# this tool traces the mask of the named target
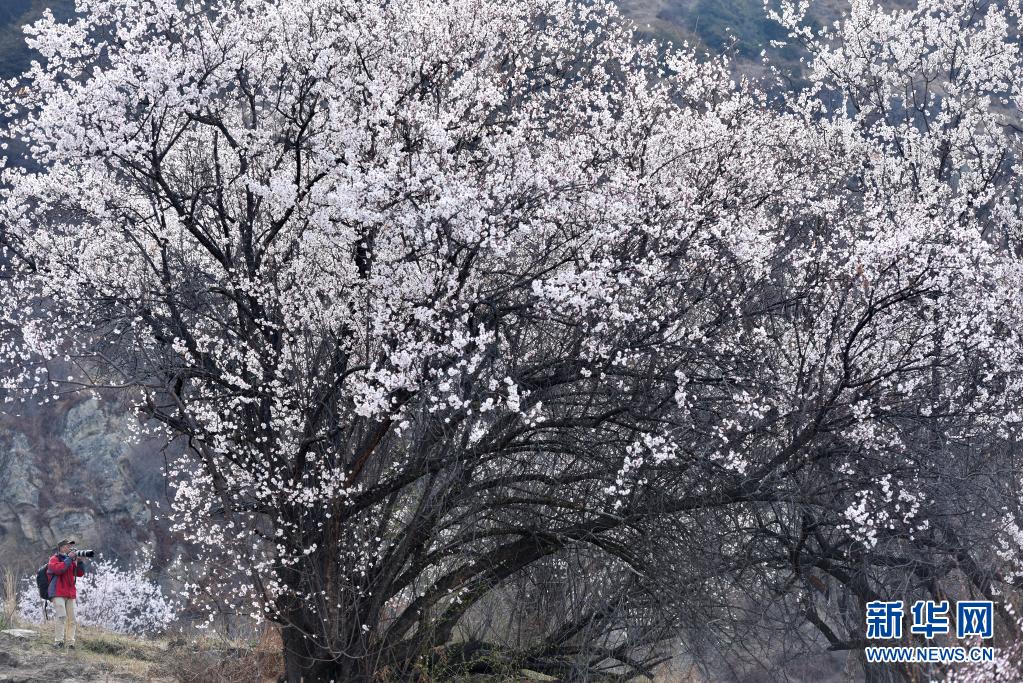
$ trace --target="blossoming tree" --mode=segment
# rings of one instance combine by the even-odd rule
[[[991,575],[963,558],[967,535],[992,529],[949,522],[941,495],[960,478],[948,462],[984,464],[985,483],[996,480],[1016,424],[1020,361],[1014,118],[1021,64],[1005,9],[990,7],[974,14],[932,1],[877,22],[880,10],[860,1],[835,35],[805,30],[799,8],[785,4],[777,15],[813,55],[810,87],[779,102],[730,76],[726,64],[639,42],[608,3],[567,0],[398,0],[81,0],[72,24],[45,18],[28,31],[40,59],[7,99],[16,134],[32,142],[32,163],[7,168],[1,207],[3,354],[18,363],[5,385],[40,399],[65,389],[120,388],[183,449],[173,468],[175,528],[200,549],[204,570],[237,608],[282,624],[288,681],[406,676],[445,653],[478,611],[512,586],[542,582],[558,599],[526,642],[504,641],[522,663],[570,676],[601,669],[648,673],[662,641],[706,616],[730,625],[745,596],[778,602],[837,649],[856,649],[863,602],[907,575],[935,592],[948,573],[933,568],[952,557],[978,591],[992,591]],[[990,488],[979,481],[957,491],[972,511]],[[840,609],[814,596],[814,587],[844,596]]]

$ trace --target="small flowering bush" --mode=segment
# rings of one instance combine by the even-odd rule
[[[77,582],[76,619],[81,625],[94,626],[129,635],[146,635],[162,631],[173,620],[175,613],[174,604],[157,583],[146,577],[151,569],[151,558],[145,557],[125,569],[119,568],[114,562],[96,561],[85,576],[79,578]],[[35,623],[42,621],[39,598],[33,576],[23,589],[19,598],[19,614],[23,620]]]

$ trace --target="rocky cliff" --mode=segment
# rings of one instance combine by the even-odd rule
[[[106,557],[128,559],[136,551],[146,547],[162,554],[167,550],[166,538],[154,516],[155,505],[166,498],[162,476],[163,454],[157,443],[150,441],[137,442],[129,436],[129,421],[133,419],[120,403],[79,397],[40,405],[9,403],[0,413],[0,557],[9,562],[38,564],[58,537],[74,535],[82,546],[93,546]]]

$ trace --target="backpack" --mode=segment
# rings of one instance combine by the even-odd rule
[[[49,594],[48,596],[50,579],[48,573],[48,565],[43,565],[37,572],[36,578],[37,580],[37,585],[40,597],[44,600],[50,600]]]

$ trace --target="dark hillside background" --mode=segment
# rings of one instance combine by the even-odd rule
[[[73,12],[74,0],[0,0],[0,75],[7,78],[18,75],[28,67],[33,57],[25,44],[21,29],[24,25],[33,21],[39,17],[45,8],[49,7],[56,17],[67,17]]]
[[[762,0],[617,0],[623,12],[637,23],[641,34],[678,43],[684,41],[713,53],[728,49],[741,62],[749,63],[758,60],[762,49],[798,71],[798,58],[792,47],[773,51],[769,45],[770,41],[784,39],[784,32],[764,16]],[[57,17],[68,16],[73,12],[74,0],[0,0],[0,75],[10,77],[21,73],[32,59],[21,34],[21,27],[39,17],[44,8],[49,7]],[[842,7],[847,4],[845,0],[816,0],[812,10],[815,21],[829,22],[837,18]]]

